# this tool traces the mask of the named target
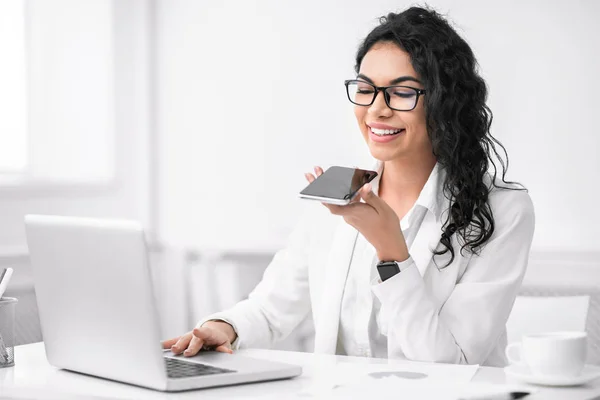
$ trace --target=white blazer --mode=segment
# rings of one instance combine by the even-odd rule
[[[455,234],[451,237],[456,259],[447,267],[439,269],[436,265],[444,266],[451,255],[432,257],[432,251],[439,241],[444,218],[427,213],[410,249],[412,264],[394,277],[378,285],[373,290],[381,302],[381,311],[386,321],[382,330],[388,341],[388,358],[404,358],[419,361],[505,366],[506,323],[525,273],[534,230],[534,211],[530,196],[524,191],[506,190],[493,188],[489,198],[495,221],[495,232],[478,256],[465,251],[461,254]],[[315,330],[315,352],[335,354],[339,329],[341,300],[355,242],[358,232],[340,217],[332,215],[323,205],[315,202],[306,205],[307,211],[290,236],[287,246],[277,253],[265,272],[263,278],[247,299],[226,311],[211,315],[199,322],[198,326],[211,319],[221,319],[230,323],[239,335],[233,347],[268,347],[287,336],[312,311]],[[447,207],[441,188],[444,179],[439,179],[439,203]]]

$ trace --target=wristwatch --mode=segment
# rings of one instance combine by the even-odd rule
[[[399,263],[395,261],[381,261],[377,264],[377,268],[381,281],[383,282],[399,273],[400,273]]]

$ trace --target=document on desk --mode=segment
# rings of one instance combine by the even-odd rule
[[[362,398],[375,395],[381,399],[388,395],[392,398],[397,398],[400,393],[403,398],[418,399],[454,400],[458,399],[477,371],[479,365],[461,365],[439,364],[408,362],[381,364],[339,363],[332,365],[326,365],[315,366],[311,373],[311,384],[304,390],[296,395],[300,398]]]
[[[422,400],[495,400],[512,398],[510,394],[515,392],[536,393],[538,389],[516,385],[476,383],[452,383],[448,381],[435,383],[429,382],[403,381],[399,378],[389,377],[376,382],[360,381],[326,390],[322,390],[314,392],[308,391],[303,391],[287,397],[285,399],[359,399],[396,400],[401,399]]]

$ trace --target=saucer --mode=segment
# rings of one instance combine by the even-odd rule
[[[504,368],[505,374],[527,383],[548,386],[572,386],[581,385],[600,377],[600,367],[593,365],[585,365],[580,375],[574,376],[545,376],[533,375],[528,366],[516,365],[512,364]]]

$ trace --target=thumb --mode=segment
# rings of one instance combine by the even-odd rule
[[[372,187],[370,183],[367,183],[361,188],[360,193],[361,198],[368,204],[374,208],[378,211],[380,211],[382,207],[383,200],[378,197],[372,190]]]
[[[233,350],[232,350],[230,345],[226,344],[224,345],[216,346],[215,351],[219,352],[230,353],[228,354],[233,354]]]

